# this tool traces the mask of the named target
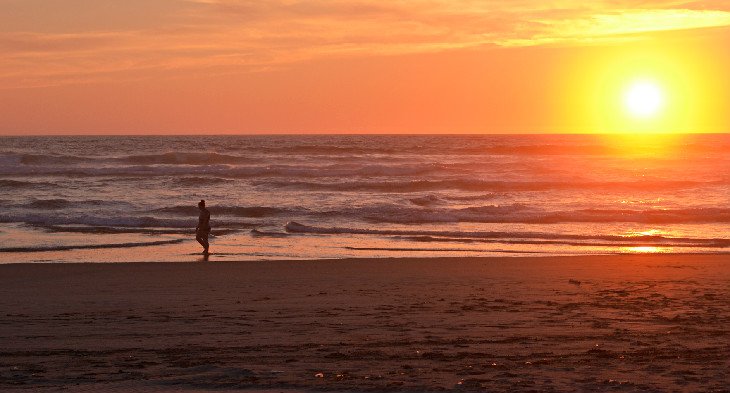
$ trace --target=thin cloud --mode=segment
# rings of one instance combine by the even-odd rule
[[[95,75],[113,75],[121,80],[147,73],[156,77],[168,70],[213,69],[235,72],[248,72],[310,60],[346,56],[371,56],[437,52],[460,48],[601,44],[641,38],[654,33],[730,26],[730,14],[727,3],[712,0],[698,1],[650,1],[628,0],[608,2],[512,0],[399,0],[377,1],[333,0],[284,1],[222,0],[180,0],[175,7],[170,0],[164,0],[169,13],[157,23],[126,30],[75,32],[43,32],[22,30],[0,33],[0,47],[4,60],[0,65],[0,88],[11,88],[75,83],[87,76],[89,80],[97,80]]]
[[[722,27],[730,26],[730,12],[722,11],[685,10],[639,10],[623,11],[607,14],[599,14],[577,19],[557,20],[537,20],[543,26],[542,31],[537,31],[530,37],[521,37],[502,40],[495,43],[504,46],[531,46],[538,45],[575,42],[580,43],[601,41],[606,42],[614,39],[625,39],[638,36],[642,34],[682,30]]]
[[[0,34],[0,49],[6,56],[11,55],[17,55],[27,53],[39,53],[72,52],[87,50],[96,50],[103,47],[112,46],[122,42],[120,35],[109,33],[83,34],[78,33],[74,34],[46,34],[19,32],[17,33],[10,33]]]

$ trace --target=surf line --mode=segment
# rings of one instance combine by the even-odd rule
[[[185,241],[185,239],[176,239],[176,240],[130,243],[107,244],[89,245],[77,245],[37,247],[12,247],[0,248],[0,252],[5,253],[17,252],[20,253],[34,252],[55,251],[64,251],[80,249],[98,249],[121,248],[139,247],[181,243]]]

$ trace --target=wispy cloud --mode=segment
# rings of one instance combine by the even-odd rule
[[[705,10],[669,9],[665,10],[626,10],[586,16],[574,19],[547,19],[535,20],[542,26],[528,37],[519,37],[496,41],[497,44],[505,46],[528,46],[561,43],[586,43],[599,41],[604,42],[615,39],[639,38],[643,34],[660,32],[730,26],[730,12]]]
[[[639,38],[660,32],[730,26],[730,12],[726,1],[649,1],[633,0],[586,2],[579,0],[556,0],[548,2],[537,0],[391,0],[373,1],[351,0],[270,0],[266,1],[234,0],[148,0],[165,2],[165,18],[126,30],[118,20],[112,29],[100,29],[98,21],[86,31],[33,31],[32,26],[0,32],[0,49],[3,53],[3,61],[0,65],[0,88],[43,86],[103,79],[134,78],[147,74],[189,69],[238,71],[243,72],[279,66],[307,60],[339,56],[370,56],[430,52],[469,47],[564,45],[600,43]],[[105,2],[86,2],[86,21],[94,6]],[[76,10],[70,9],[61,18],[73,18]],[[142,7],[142,3],[134,2],[130,7]]]

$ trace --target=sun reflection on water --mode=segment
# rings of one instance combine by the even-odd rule
[[[653,236],[657,236],[663,234],[664,232],[660,230],[656,229],[647,229],[649,230],[637,231],[629,231],[622,235],[624,237],[636,237]]]
[[[670,248],[665,247],[647,246],[637,246],[633,247],[623,247],[619,249],[623,253],[645,254],[666,253],[670,252]]]

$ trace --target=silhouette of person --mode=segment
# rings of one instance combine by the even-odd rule
[[[203,254],[209,254],[209,243],[208,238],[211,230],[210,223],[210,213],[208,209],[206,209],[204,200],[202,200],[198,203],[198,207],[200,211],[198,226],[196,228],[196,240],[204,247]]]

